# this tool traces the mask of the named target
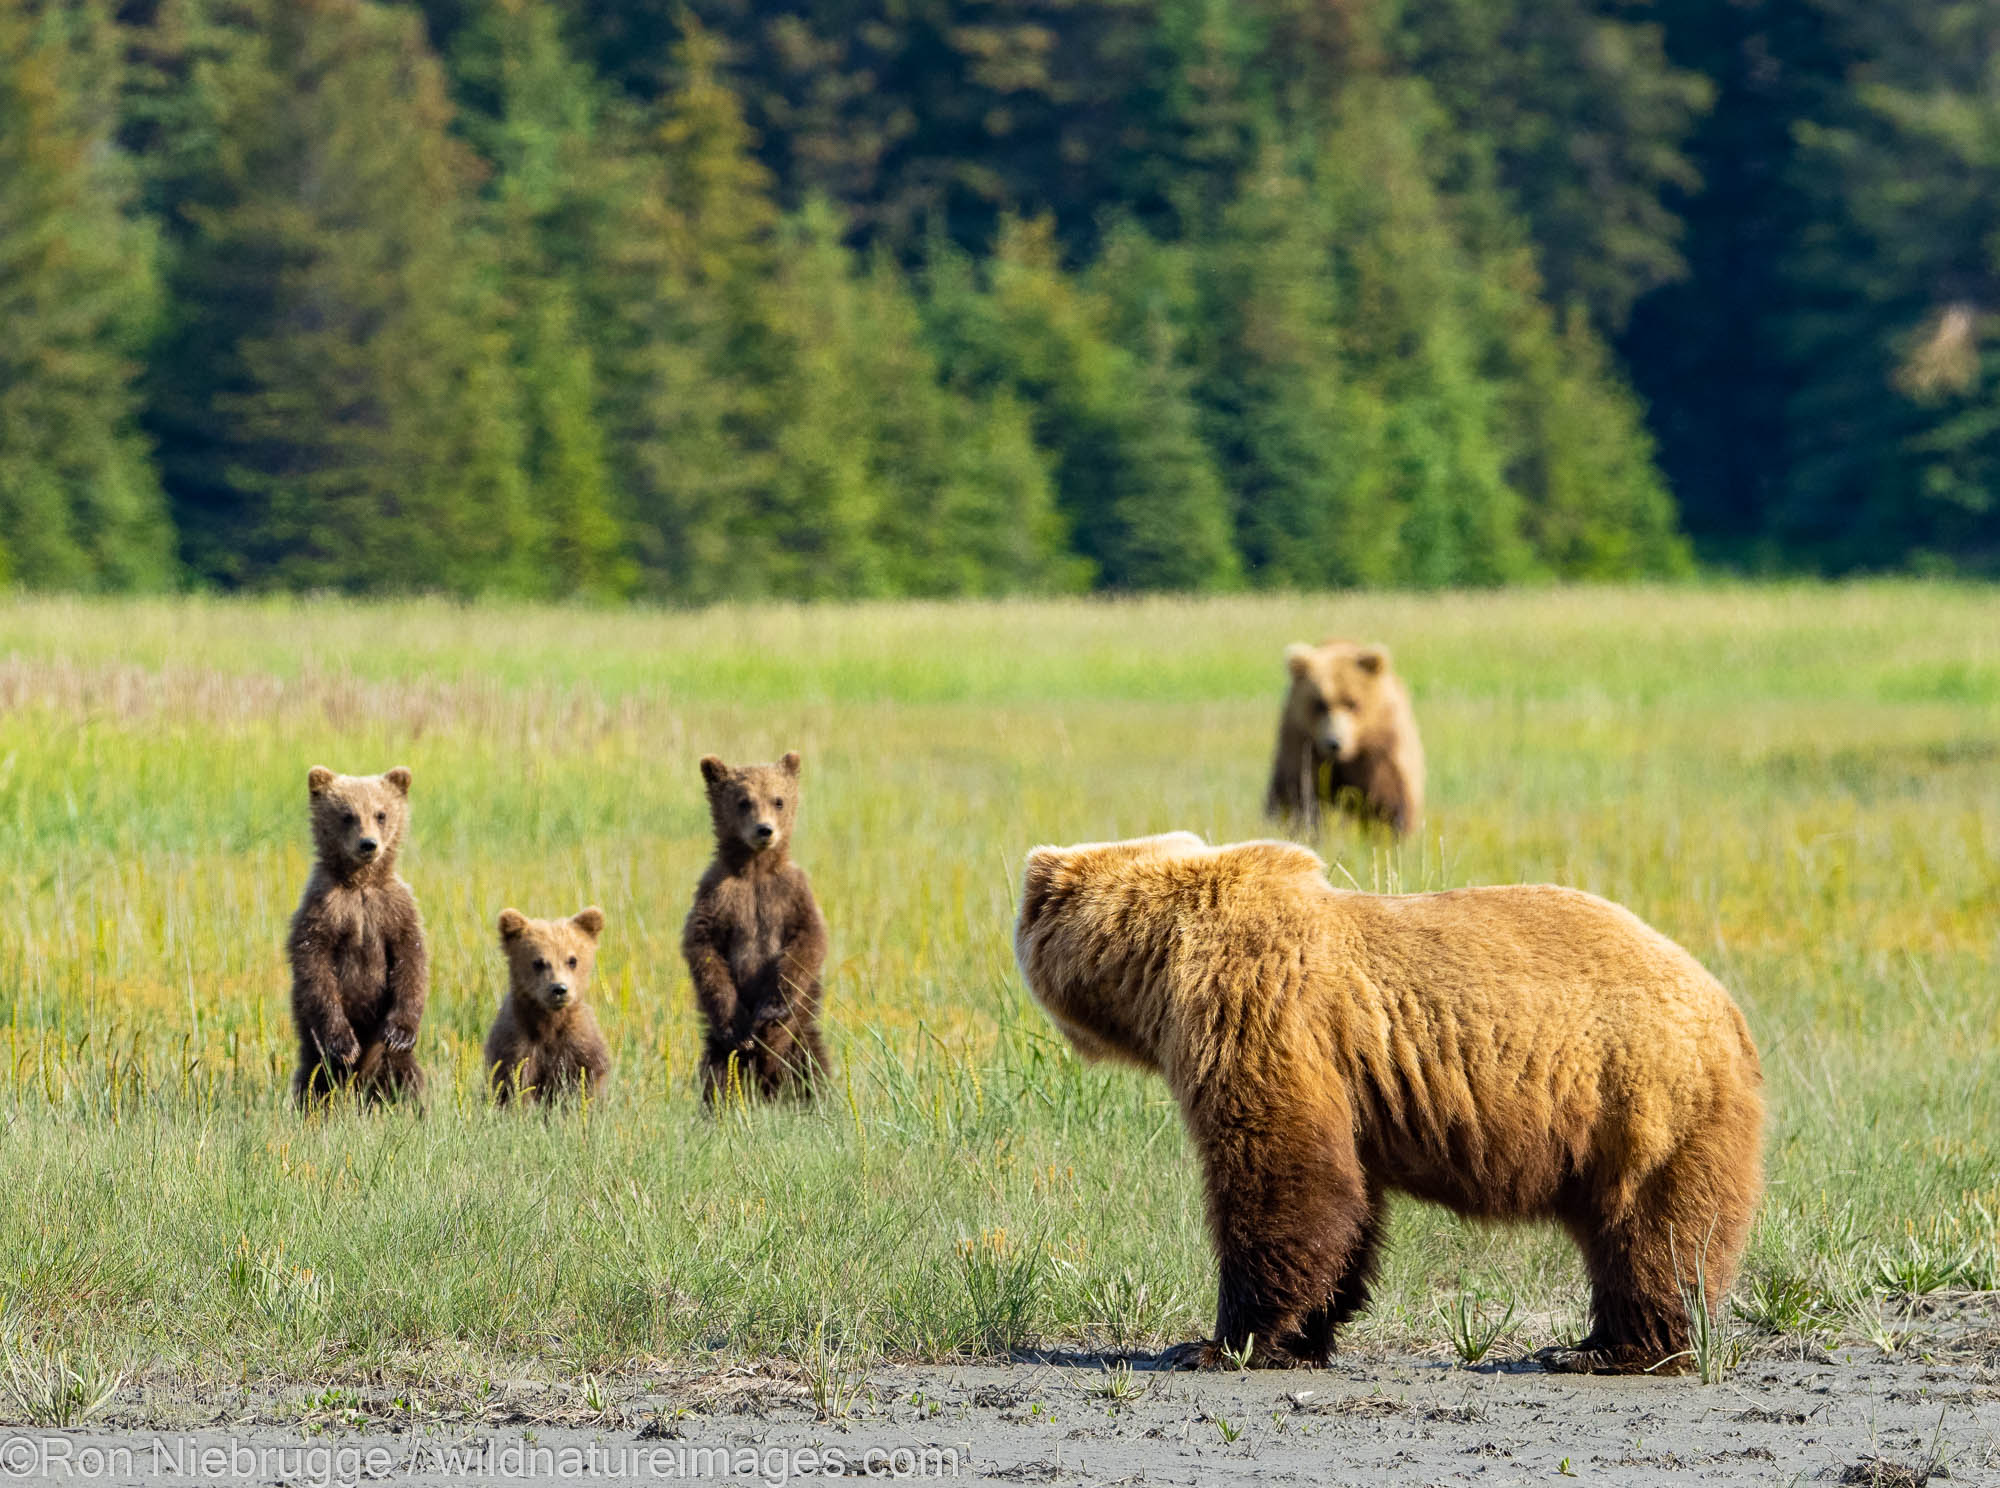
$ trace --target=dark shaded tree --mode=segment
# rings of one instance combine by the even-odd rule
[[[136,427],[138,356],[158,308],[154,234],[130,214],[133,184],[129,161],[115,148],[118,51],[103,8],[76,0],[0,0],[0,326],[0,580],[37,588],[152,588],[168,583],[174,573],[171,528],[146,443]]]
[[[545,589],[546,537],[527,504],[515,388],[489,254],[475,225],[477,164],[449,132],[451,105],[416,16],[358,0],[188,0],[165,13],[155,47],[182,49],[158,188],[172,237],[173,321],[151,364],[151,415],[188,566],[220,585],[535,592]]]

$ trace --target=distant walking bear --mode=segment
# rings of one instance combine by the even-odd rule
[[[582,1001],[590,983],[605,915],[594,905],[562,920],[531,920],[514,908],[503,909],[498,922],[501,946],[508,960],[510,988],[484,1045],[484,1064],[495,1102],[504,1105],[517,1095],[528,1101],[551,1102],[586,1094],[593,1101],[601,1095],[611,1069],[608,1046],[591,1009]]]
[[[788,856],[798,806],[800,755],[791,751],[777,764],[730,767],[713,755],[700,760],[715,834],[715,856],[700,882],[683,933],[683,950],[705,1025],[702,1077],[704,1100],[711,1103],[735,1082],[746,1097],[808,1096],[830,1068],[818,1024],[828,932],[805,873]]]
[[[1269,842],[1210,848],[1189,833],[1034,851],[1027,862],[1015,939],[1030,991],[1085,1058],[1119,1058],[1164,1076],[1204,1167],[1209,1224],[1220,1267],[1215,1337],[1176,1351],[1176,1362],[1214,1365],[1225,1348],[1265,1365],[1323,1364],[1339,1327],[1364,1305],[1377,1259],[1386,1190],[1399,1190],[1476,1218],[1557,1220],[1580,1246],[1591,1282],[1593,1328],[1577,1346],[1544,1351],[1545,1366],[1567,1372],[1677,1371],[1687,1366],[1690,1294],[1717,1308],[1736,1275],[1761,1187],[1762,1105],[1760,1063],[1743,1018],[1726,991],[1686,952],[1614,903],[1552,886],[1492,887],[1393,897],[1333,889],[1318,858],[1297,844]]]
[[[1415,830],[1423,813],[1425,776],[1423,751],[1406,690],[1392,670],[1386,648],[1329,639],[1317,647],[1294,643],[1284,652],[1291,683],[1282,714],[1265,807],[1270,816],[1316,824],[1321,809],[1338,805],[1404,833]]]
[[[310,820],[318,857],[289,930],[293,1014],[301,1056],[294,1082],[294,1098],[303,1106],[349,1085],[372,1099],[421,1094],[424,1081],[413,1052],[427,996],[428,968],[424,931],[414,895],[395,871],[397,853],[407,828],[411,771],[400,766],[376,777],[348,777],[316,765],[308,774]]]

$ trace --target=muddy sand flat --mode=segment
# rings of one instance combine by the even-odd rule
[[[148,1484],[508,1483],[785,1482],[832,1476],[1060,1484],[1543,1484],[1568,1480],[1624,1484],[2000,1484],[2000,1361],[1876,1356],[1859,1349],[1805,1361],[1752,1361],[1725,1384],[1705,1387],[1686,1379],[1553,1377],[1523,1363],[1470,1369],[1410,1357],[1343,1357],[1326,1371],[1194,1374],[1108,1369],[1090,1359],[1016,1365],[892,1367],[833,1377],[761,1367],[666,1379],[591,1407],[529,1382],[500,1385],[469,1409],[392,1426],[367,1403],[317,1419],[282,1403],[241,1399],[219,1417],[164,1395],[126,1406],[112,1423],[76,1431],[0,1429],[0,1471],[9,1480]]]

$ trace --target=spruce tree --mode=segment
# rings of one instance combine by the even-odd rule
[[[129,164],[114,146],[118,56],[102,7],[79,0],[0,0],[0,578],[34,588],[137,588],[162,586],[173,574],[170,528],[146,443],[136,430],[135,359],[158,306],[153,234],[128,214],[132,183]]]
[[[610,424],[627,476],[630,517],[648,591],[697,602],[740,595],[764,581],[737,563],[750,509],[770,492],[777,458],[767,392],[784,373],[781,340],[770,324],[765,293],[772,280],[778,220],[769,175],[757,160],[740,101],[723,79],[721,43],[690,20],[672,55],[668,87],[648,132],[646,167],[632,172],[634,215],[622,223],[606,222],[598,237],[611,272],[599,272],[593,303],[600,321],[611,321],[620,360],[606,374],[627,391]],[[622,283],[629,295],[623,309],[610,298]]]
[[[893,260],[878,252],[862,273],[843,244],[838,216],[828,204],[815,201],[786,226],[770,298],[773,325],[785,342],[787,372],[773,392],[776,423],[773,507],[760,525],[777,537],[756,567],[775,575],[778,591],[793,594],[945,595],[1072,587],[1085,570],[1065,553],[1064,532],[1044,459],[1034,446],[1025,411],[1004,389],[978,396],[944,386],[914,298]]]
[[[1061,272],[1051,221],[1006,222],[989,274],[983,275],[941,243],[932,247],[930,314],[948,374],[957,384],[987,395],[1003,389],[1035,409],[1035,440],[1053,456],[1059,501],[1078,552],[1095,566],[1097,582],[1112,589],[1201,589],[1228,586],[1240,577],[1227,499],[1213,461],[1199,437],[1196,412],[1172,326],[1147,311],[1148,344],[1130,350],[1113,336],[1114,308],[1108,296]]]
[[[1476,280],[1415,125],[1427,105],[1418,85],[1387,80],[1356,80],[1339,98],[1316,173],[1316,191],[1331,224],[1341,345],[1347,349],[1350,374],[1382,409],[1381,434],[1373,456],[1380,482],[1382,520],[1368,525],[1374,542],[1356,557],[1367,580],[1428,586],[1497,583],[1530,575],[1536,564],[1521,531],[1521,499],[1507,482],[1500,390],[1486,373],[1476,310]]]
[[[1269,146],[1196,250],[1202,303],[1195,331],[1204,431],[1236,500],[1236,539],[1250,578],[1259,585],[1307,588],[1349,585],[1384,576],[1394,565],[1381,536],[1393,530],[1380,451],[1384,413],[1380,400],[1348,374],[1333,261],[1333,232],[1312,198],[1311,182]]]
[[[461,128],[489,166],[481,220],[501,269],[498,309],[520,391],[524,470],[533,509],[546,536],[541,592],[611,596],[629,591],[637,576],[626,551],[611,451],[607,446],[593,330],[580,306],[578,279],[591,268],[575,241],[573,223],[619,206],[608,200],[623,183],[599,136],[594,85],[586,70],[569,57],[552,12],[531,0],[473,0],[455,9],[452,68]]]
[[[1677,530],[1675,507],[1653,460],[1654,447],[1640,411],[1595,324],[1579,302],[1559,317],[1549,304],[1526,225],[1497,188],[1479,144],[1461,141],[1451,208],[1468,269],[1470,320],[1482,346],[1481,365],[1498,392],[1496,438],[1505,455],[1504,476],[1522,502],[1522,531],[1540,566],[1562,578],[1609,579],[1685,573],[1691,558]]]

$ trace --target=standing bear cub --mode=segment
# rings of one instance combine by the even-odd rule
[[[683,950],[705,1026],[702,1074],[704,1100],[711,1103],[735,1081],[746,1096],[810,1095],[829,1067],[818,1024],[828,932],[805,873],[788,856],[798,806],[800,755],[790,751],[776,764],[730,767],[713,755],[700,760],[715,836],[715,856],[700,881],[683,933]]]
[[[413,1051],[427,996],[428,968],[424,931],[415,898],[394,867],[407,826],[411,771],[400,766],[378,776],[348,777],[316,765],[308,774],[310,817],[317,858],[289,931],[293,1015],[301,1049],[293,1094],[302,1106],[349,1086],[372,1099],[422,1094],[423,1078]]]
[[[509,964],[510,990],[484,1045],[484,1063],[496,1103],[504,1105],[516,1095],[530,1101],[551,1102],[584,1094],[594,1101],[602,1093],[610,1068],[608,1046],[590,1008],[582,1000],[591,978],[605,916],[594,905],[565,920],[531,920],[513,908],[503,909],[498,922],[501,945]]]
[[[1281,718],[1265,809],[1271,816],[1316,823],[1321,809],[1338,804],[1405,834],[1415,829],[1424,810],[1425,760],[1406,689],[1392,671],[1386,648],[1329,639],[1317,647],[1294,643],[1284,652],[1290,683]]]
[[[1585,893],[1549,886],[1492,887],[1393,897],[1333,889],[1318,858],[1297,844],[1271,842],[1212,848],[1183,832],[1129,842],[1034,849],[1027,861],[1015,946],[1029,989],[1085,1058],[1118,1058],[1161,1074],[1176,1098],[1204,1172],[1209,1225],[1220,1268],[1215,1338],[1177,1350],[1179,1361],[1213,1365],[1227,1349],[1266,1365],[1323,1364],[1338,1327],[1363,1307],[1377,1260],[1387,1191],[1398,1190],[1482,1220],[1554,1219],[1581,1248],[1592,1288],[1592,1331],[1578,1344],[1541,1355],[1552,1370],[1618,1372],[1686,1368],[1691,1305],[1717,1308],[1736,1274],[1761,1186],[1760,1063],[1743,1018],[1727,993],[1688,953],[1620,907]]]

